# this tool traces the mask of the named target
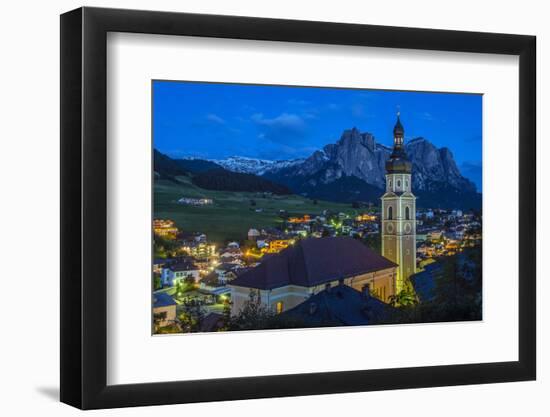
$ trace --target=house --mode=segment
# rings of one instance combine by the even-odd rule
[[[158,219],[153,219],[153,230],[155,235],[168,239],[175,239],[178,233],[178,229],[175,225],[174,221],[170,220]]]
[[[171,262],[170,261],[169,259],[161,258],[155,258],[153,261],[153,272],[156,273],[161,274],[164,266]]]
[[[360,291],[368,286],[372,294],[383,301],[387,301],[395,292],[396,271],[397,265],[372,250],[358,240],[347,237],[306,238],[276,254],[264,257],[259,265],[238,276],[227,285],[231,288],[232,300],[232,314],[237,315],[249,298],[251,291],[258,291],[262,304],[278,312],[287,311],[302,303],[313,295],[342,283]]]
[[[183,197],[178,200],[178,204],[197,206],[200,206],[209,205],[213,204],[213,200],[209,198],[197,198]]]
[[[281,314],[281,318],[298,323],[302,326],[307,327],[344,326],[366,325],[383,320],[392,308],[387,304],[372,296],[369,291],[368,287],[362,292],[343,284],[328,288],[310,297],[306,301],[291,309]]]
[[[172,297],[166,293],[162,292],[153,293],[153,317],[155,329],[173,324],[176,322],[176,303]]]
[[[201,240],[200,241],[196,238],[192,241],[183,241],[182,243],[181,250],[191,256],[197,259],[204,260],[217,256],[216,247],[215,245],[207,243]],[[205,236],[204,234],[200,236]]]
[[[256,243],[257,248],[260,249],[265,248],[269,246],[269,243],[265,240],[257,240]]]
[[[242,254],[239,250],[239,252],[224,252],[220,257],[222,262],[224,263],[228,263],[239,264],[241,263]]]
[[[220,284],[225,284],[229,281],[233,279],[237,276],[235,272],[237,265],[232,263],[222,263],[215,267],[215,271],[218,275],[218,280]]]
[[[415,292],[421,302],[426,302],[431,301],[434,297],[435,284],[436,280],[442,273],[442,269],[441,264],[437,263],[432,263],[425,266],[423,271],[417,273],[409,278],[412,284]]]
[[[437,230],[435,231],[431,231],[428,233],[427,234],[427,239],[431,241],[435,241],[440,240],[443,236],[443,232],[441,231]]]
[[[229,271],[221,275],[220,273],[218,276],[218,280],[220,284],[224,285],[233,280],[237,277],[237,275],[235,271]]]
[[[253,240],[253,241],[257,240],[260,235],[260,232],[256,229],[252,228],[250,229],[249,230],[247,235],[248,239],[249,240]]]
[[[267,249],[266,250],[267,253],[277,253],[285,249],[291,245],[295,243],[294,239],[275,239],[277,240],[273,240],[269,241],[269,245]]]
[[[203,319],[200,325],[200,332],[215,332],[220,330],[224,325],[224,317],[222,314],[211,312]]]
[[[163,286],[168,287],[174,286],[179,281],[181,281],[188,277],[193,277],[196,283],[200,277],[200,271],[196,264],[191,260],[187,258],[178,259],[178,261],[162,269],[161,279],[162,279]]]
[[[207,238],[206,234],[197,234],[195,237],[195,241],[201,243],[205,243],[207,242]]]

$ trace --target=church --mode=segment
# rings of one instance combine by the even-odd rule
[[[394,142],[393,150],[385,165],[386,171],[386,188],[381,200],[381,254],[377,253],[358,240],[343,236],[301,239],[295,244],[274,255],[266,256],[259,265],[243,273],[228,284],[231,291],[232,304],[231,315],[237,315],[249,299],[251,289],[257,291],[261,304],[279,314],[287,311],[298,312],[297,307],[314,297],[326,300],[330,295],[331,288],[338,287],[341,295],[345,291],[352,292],[351,296],[367,292],[382,302],[388,303],[393,295],[397,294],[406,288],[407,281],[416,271],[416,198],[412,192],[412,163],[407,157],[404,147],[404,129],[398,114],[396,123],[393,130]],[[350,316],[351,323],[355,318]],[[350,289],[342,288],[342,284]]]
[[[398,111],[396,123],[393,130],[394,142],[393,151],[385,165],[386,171],[386,190],[382,197],[381,218],[382,239],[381,244],[382,256],[398,265],[395,289],[397,294],[404,289],[407,281],[416,271],[416,198],[412,191],[412,163],[407,157],[404,147],[404,128],[400,120],[400,115]]]
[[[367,292],[386,303],[395,292],[396,272],[397,265],[374,251],[358,240],[350,237],[337,237],[309,238],[301,240],[276,254],[265,256],[260,265],[245,272],[227,284],[231,290],[232,304],[232,315],[238,314],[248,300],[251,290],[256,290],[262,304],[277,313],[285,312],[303,303],[315,295],[344,285],[359,293]]]

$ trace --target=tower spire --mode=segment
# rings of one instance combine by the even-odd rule
[[[400,112],[398,107],[396,124],[393,129],[394,141],[394,145],[392,153],[386,164],[386,169],[387,173],[411,173],[412,165],[405,152],[404,141],[404,128],[400,120]]]
[[[400,113],[399,106],[398,106],[396,123],[393,130],[394,136],[394,148],[401,148],[403,145],[404,133],[404,129],[402,123],[401,125],[400,117]]]

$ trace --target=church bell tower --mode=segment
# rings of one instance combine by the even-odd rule
[[[400,120],[400,115],[398,111],[397,120],[393,130],[394,138],[394,145],[392,153],[386,163],[386,187],[385,194],[381,197],[382,203],[381,219],[382,235],[382,255],[398,265],[395,289],[397,294],[404,289],[409,277],[416,272],[416,211],[415,202],[416,198],[412,192],[412,183],[411,179],[412,165],[405,152],[404,145],[404,129]]]

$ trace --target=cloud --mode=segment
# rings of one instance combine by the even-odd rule
[[[276,117],[272,118],[267,118],[261,113],[257,113],[251,116],[251,120],[256,124],[259,130],[259,135],[263,135],[264,138],[276,143],[285,144],[291,143],[304,138],[307,134],[307,125],[302,117],[296,114],[287,113],[283,113]]]
[[[295,114],[284,113],[274,118],[265,118],[262,113],[257,113],[252,116],[252,120],[261,125],[273,127],[273,126],[280,127],[290,128],[294,129],[297,128],[301,128],[305,125],[301,117]]]
[[[432,121],[437,121],[436,117],[433,114],[433,113],[426,111],[417,111],[413,112],[413,117],[419,120],[427,121],[431,122]]]
[[[319,118],[316,111],[314,109],[309,112],[307,112],[303,114],[303,118],[306,119],[315,120]]]
[[[206,116],[206,119],[211,122],[219,124],[225,124],[225,120],[219,116],[211,113]]]
[[[300,99],[296,99],[292,98],[287,101],[288,104],[293,105],[302,106],[306,106],[310,104],[310,102],[306,100]]]
[[[375,91],[363,91],[355,94],[355,97],[360,100],[370,100],[375,98],[380,95]]]
[[[352,105],[351,106],[350,108],[352,116],[356,118],[372,118],[376,116],[372,113],[367,111],[367,108],[362,104],[357,103]]]

